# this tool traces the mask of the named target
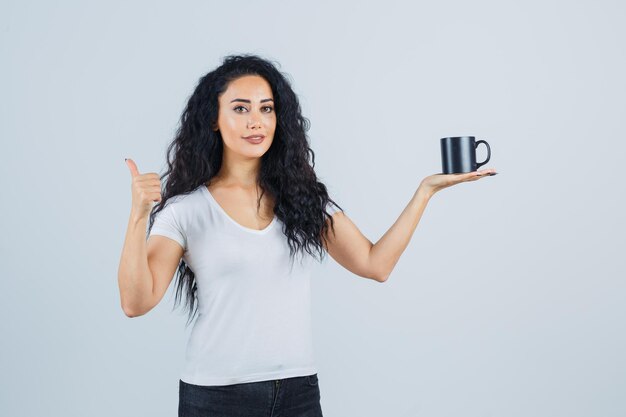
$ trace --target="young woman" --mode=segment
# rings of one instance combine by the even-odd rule
[[[140,174],[133,160],[126,160],[132,176],[132,207],[118,274],[122,308],[129,318],[146,314],[160,302],[177,271],[176,301],[185,289],[190,319],[198,313],[187,347],[185,366],[179,382],[179,416],[322,416],[317,372],[312,350],[309,283],[311,263],[317,252],[321,263],[326,253],[355,275],[381,282],[386,281],[410,240],[428,202],[437,191],[461,182],[474,181],[494,172],[491,168],[466,174],[434,175],[425,178],[396,222],[375,245],[365,237],[330,196],[314,172],[314,154],[307,141],[308,120],[302,116],[298,99],[284,75],[270,62],[254,55],[227,56],[221,65],[201,78],[183,113],[177,134],[167,151],[168,170],[162,177],[155,173]],[[160,180],[168,176],[163,192]]]

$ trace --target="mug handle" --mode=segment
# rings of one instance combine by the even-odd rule
[[[484,140],[480,140],[475,142],[475,149],[477,148],[480,143],[484,143],[487,147],[488,154],[486,160],[480,163],[477,163],[476,168],[477,170],[483,165],[487,163],[490,159],[490,147],[488,143]]]

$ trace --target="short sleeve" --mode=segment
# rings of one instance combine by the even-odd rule
[[[329,202],[328,202],[326,206],[326,210],[330,215],[331,216],[338,211],[340,211],[336,206]]]
[[[165,207],[155,215],[154,222],[149,235],[159,235],[167,237],[178,242],[185,251],[187,250],[187,242],[186,235],[180,224],[180,219],[178,216],[172,203],[166,203]]]

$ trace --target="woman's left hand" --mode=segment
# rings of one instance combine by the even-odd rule
[[[460,183],[466,182],[475,181],[488,176],[497,174],[496,170],[492,168],[488,168],[468,173],[456,174],[435,174],[427,177],[422,180],[420,187],[430,196],[441,190]]]

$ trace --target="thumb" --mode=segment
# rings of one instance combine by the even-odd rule
[[[124,161],[126,161],[128,167],[129,167],[132,177],[139,175],[138,169],[136,165],[132,159],[128,158]]]

